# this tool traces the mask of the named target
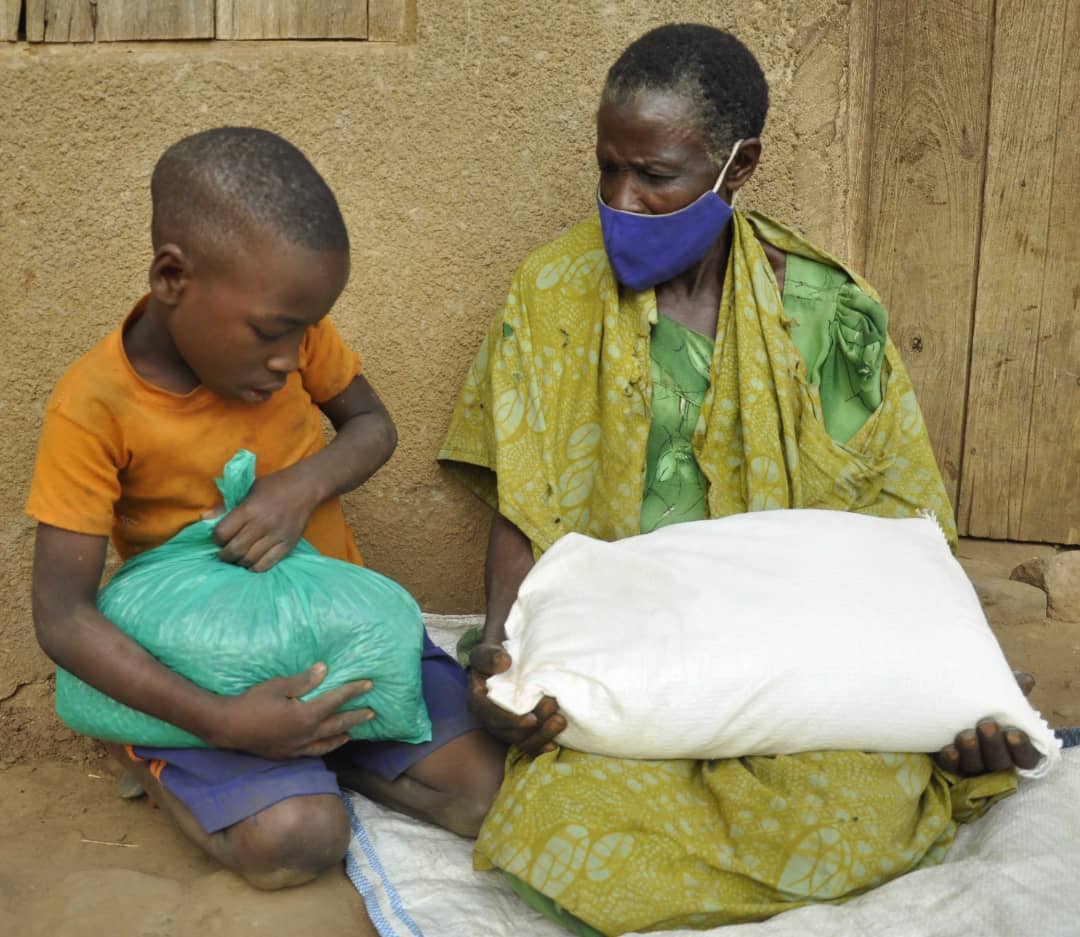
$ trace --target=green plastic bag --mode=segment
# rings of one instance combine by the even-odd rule
[[[216,559],[219,548],[211,537],[219,518],[191,524],[167,542],[126,562],[98,596],[99,611],[169,668],[209,691],[233,696],[266,679],[294,674],[325,660],[329,675],[305,700],[356,679],[371,678],[374,688],[344,708],[372,707],[376,718],[349,731],[352,739],[424,742],[431,739],[431,725],[421,692],[421,657],[425,634],[419,606],[401,586],[371,570],[322,555],[302,539],[290,555],[262,574]],[[59,667],[56,682],[56,706],[59,717],[73,730],[96,738],[157,747],[208,747],[200,739],[183,730],[113,700]],[[255,481],[255,457],[242,450],[224,468],[224,479],[217,482],[228,511],[241,501]]]

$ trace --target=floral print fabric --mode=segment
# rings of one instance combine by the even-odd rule
[[[639,533],[652,398],[650,336],[657,317],[655,293],[620,290],[607,263],[598,220],[592,216],[531,255],[518,271],[504,306],[484,340],[465,381],[439,458],[529,537],[539,554],[570,530],[609,540]],[[794,323],[785,316],[780,292],[759,238],[784,251],[840,269],[839,263],[766,216],[737,212],[707,389],[692,440],[694,456],[707,482],[708,516],[717,517],[753,510],[794,507],[848,510],[884,516],[909,516],[921,509],[935,512],[951,542],[956,540],[953,518],[909,378],[894,347],[888,342],[881,367],[882,403],[845,444],[832,440],[824,424],[819,386],[808,382],[806,365],[790,333]],[[867,296],[878,299],[866,282],[845,271]]]
[[[531,759],[512,749],[503,786],[477,842],[476,867],[499,867],[600,934],[757,920],[809,901],[841,900],[944,855],[958,822],[1015,789],[1011,774],[955,783],[922,755],[833,752],[713,761],[626,761],[563,749]],[[620,290],[607,263],[597,218],[589,218],[533,254],[523,264],[462,388],[440,458],[531,539],[538,556],[569,530],[610,540],[640,533],[653,400],[650,340],[657,317],[655,293]],[[738,212],[709,371],[690,445],[704,479],[707,516],[789,507],[838,509],[891,517],[932,510],[953,543],[956,529],[909,378],[893,345],[886,340],[878,388],[863,387],[864,400],[881,402],[845,444],[831,438],[824,424],[820,385],[811,382],[761,239],[786,252],[842,271],[867,298],[878,300],[870,287],[831,258],[766,216]],[[857,370],[866,362],[845,334],[845,350]]]

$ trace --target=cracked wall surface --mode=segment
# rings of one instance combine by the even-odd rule
[[[352,278],[333,315],[397,420],[401,442],[393,461],[346,504],[369,564],[403,583],[432,612],[473,612],[482,606],[481,565],[488,513],[436,467],[434,459],[460,381],[524,254],[594,209],[593,113],[605,70],[630,39],[662,22],[700,20],[734,30],[761,58],[773,91],[763,164],[739,204],[769,211],[844,256],[849,173],[846,160],[848,3],[837,0],[746,0],[720,5],[704,0],[630,0],[543,4],[488,0],[418,1],[416,43],[166,43],[55,47],[0,44],[0,78],[5,110],[0,133],[0,313],[4,322],[1,425],[5,440],[0,546],[5,568],[0,650],[0,761],[72,750],[71,737],[50,714],[50,666],[33,639],[29,600],[33,524],[22,514],[44,402],[64,368],[114,327],[144,288],[149,257],[148,176],[160,151],[186,133],[225,123],[256,124],[282,133],[304,149],[340,198],[354,244]]]

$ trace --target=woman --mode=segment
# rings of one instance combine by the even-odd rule
[[[761,67],[738,39],[706,26],[678,25],[656,29],[630,45],[608,73],[597,117],[598,212],[526,259],[464,385],[441,457],[496,509],[486,560],[487,617],[481,642],[471,651],[474,708],[494,735],[514,744],[505,783],[477,843],[478,865],[503,868],[522,897],[579,932],[613,934],[664,927],[705,926],[762,918],[807,901],[843,898],[943,856],[959,821],[1014,787],[1010,774],[994,774],[962,783],[936,769],[928,756],[835,753],[711,762],[633,762],[557,749],[552,740],[566,724],[550,697],[524,718],[505,713],[486,700],[485,678],[510,666],[502,643],[506,616],[533,559],[569,530],[611,540],[673,523],[768,508],[829,508],[896,517],[932,509],[953,541],[956,529],[908,376],[886,334],[887,316],[868,284],[771,218],[729,207],[758,165],[768,94]],[[945,765],[972,774],[1034,764],[1038,757],[1026,737],[988,722],[957,737],[957,746],[939,755]]]

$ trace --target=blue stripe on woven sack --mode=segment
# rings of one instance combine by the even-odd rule
[[[365,865],[382,889],[389,907],[400,923],[414,937],[425,937],[421,930],[405,909],[399,894],[390,881],[367,832],[355,810],[350,795],[343,791],[341,796],[347,810],[353,835],[346,858],[346,873],[364,899],[368,914],[380,937],[402,937],[405,932],[389,920],[384,912],[375,886],[364,873]]]

